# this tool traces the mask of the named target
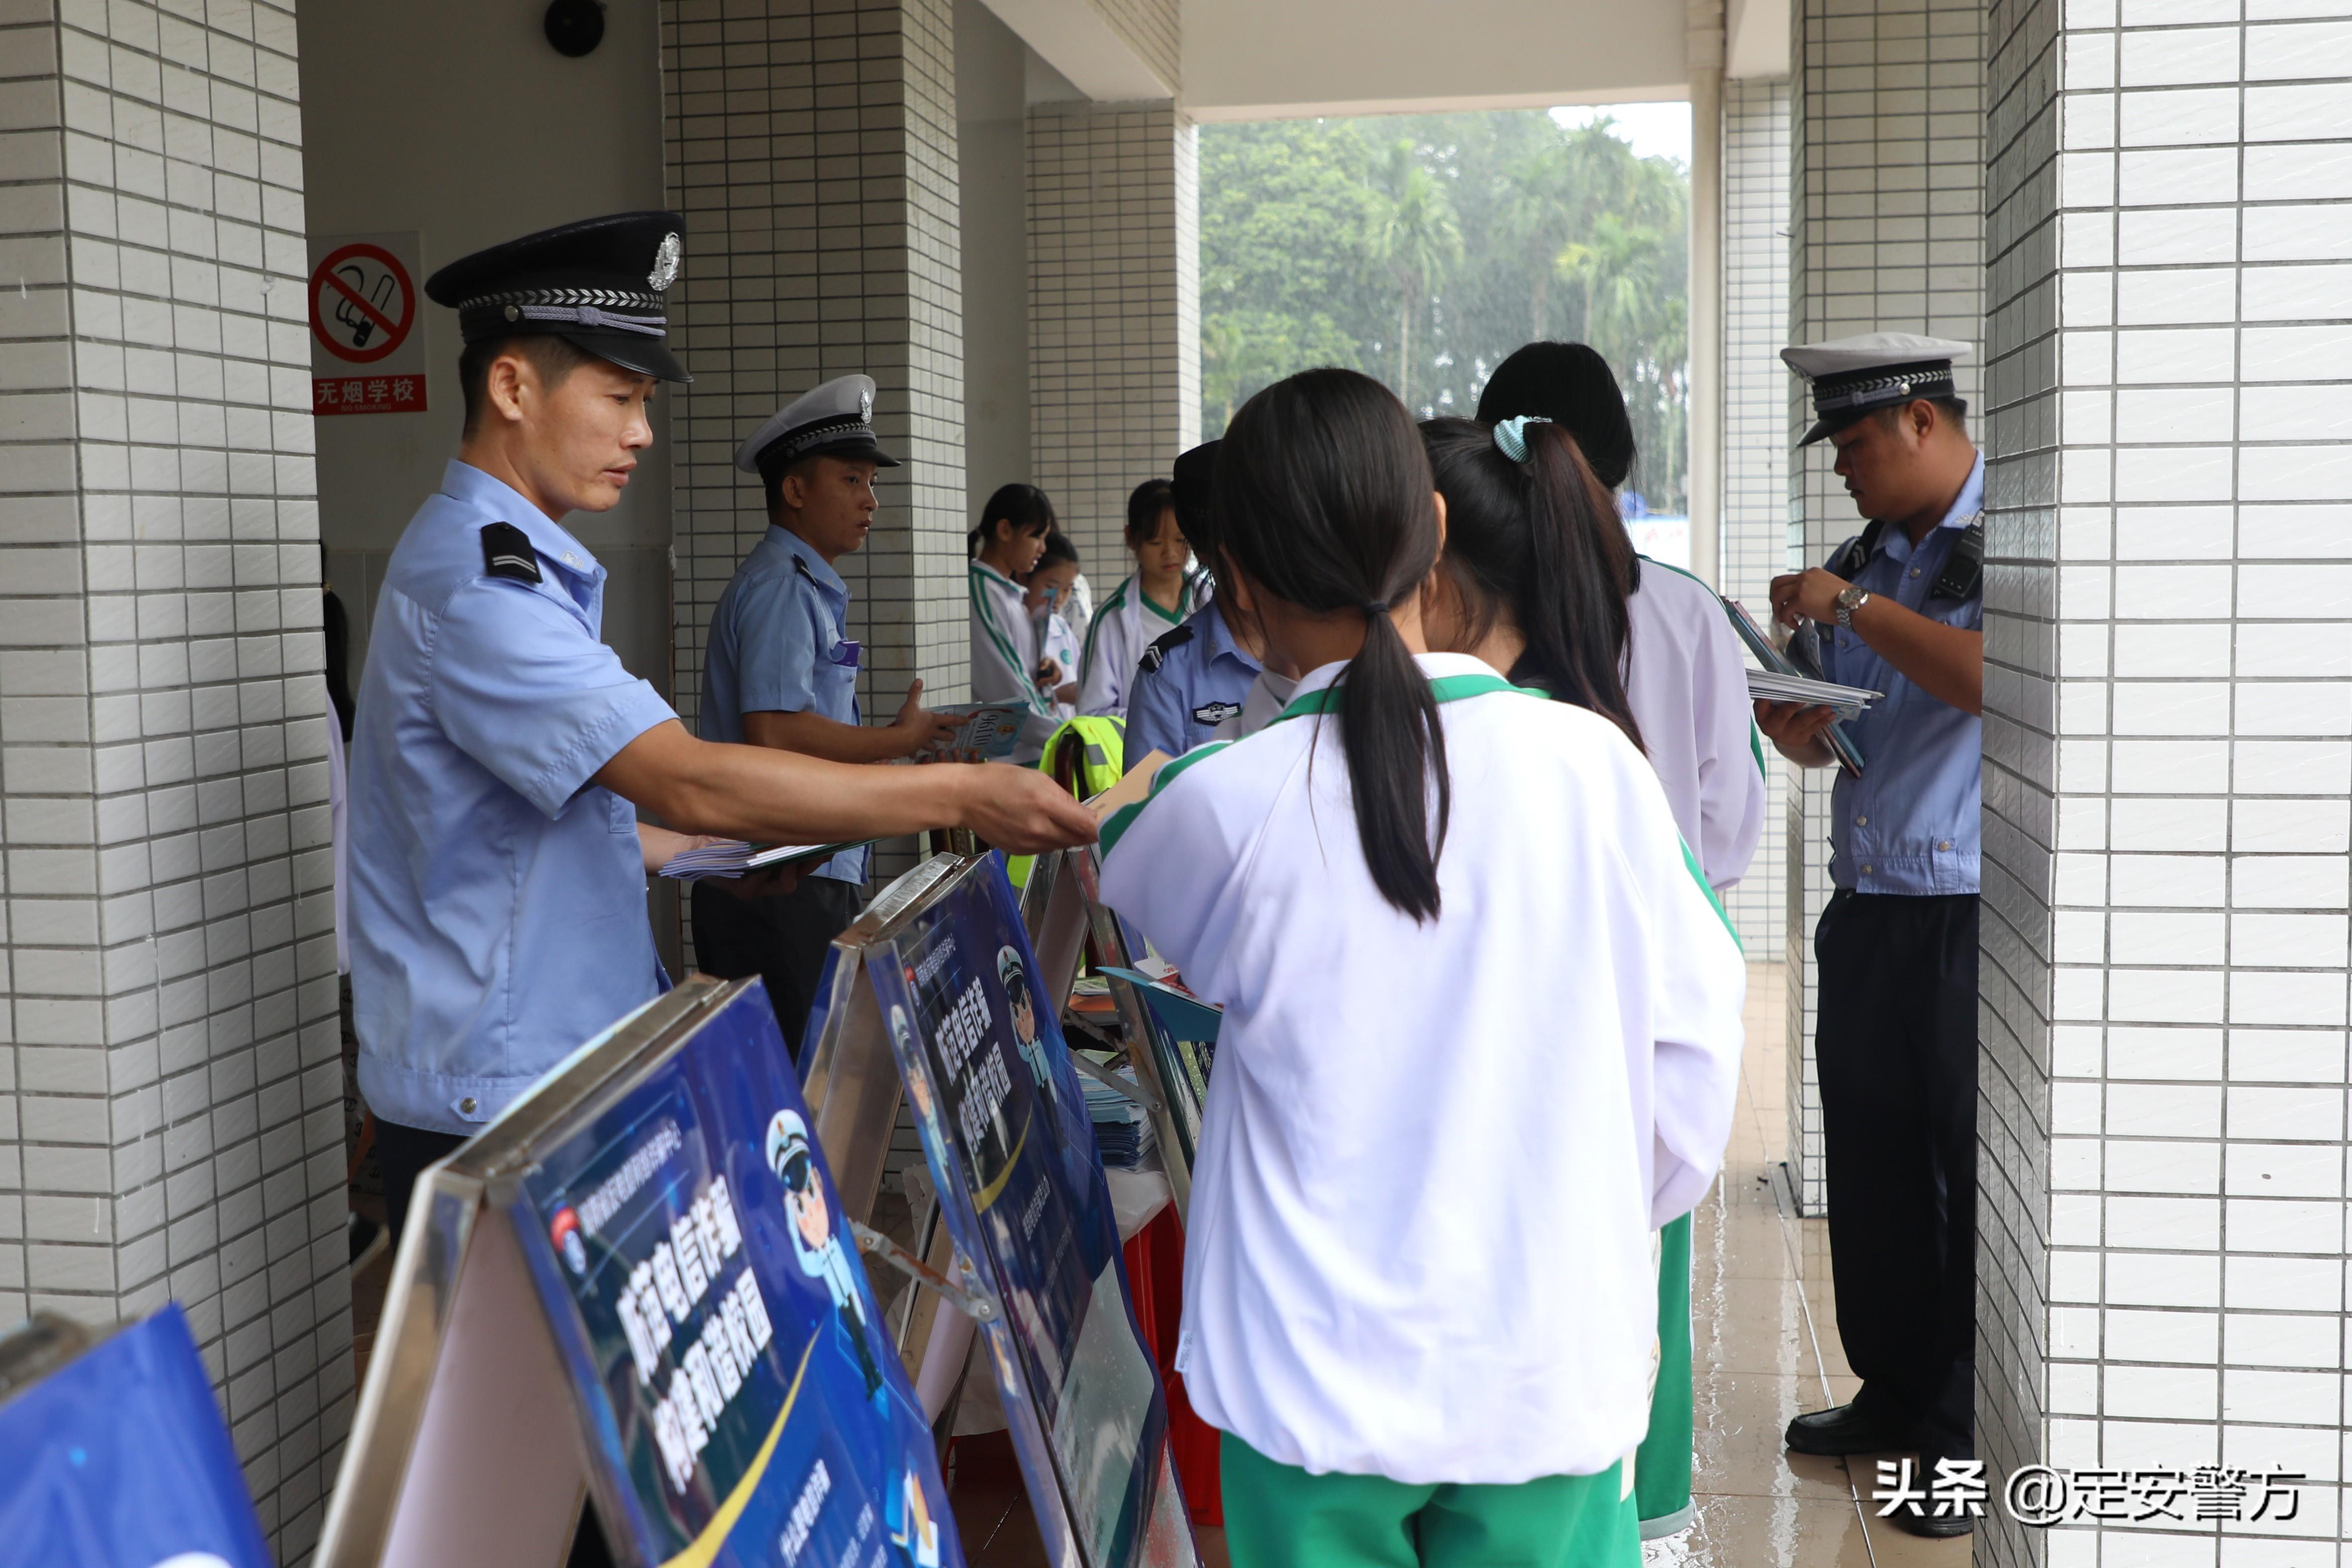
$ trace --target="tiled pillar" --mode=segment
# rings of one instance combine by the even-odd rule
[[[2347,910],[2352,882],[2352,457],[2340,384],[2352,305],[2352,28],[2336,5],[2117,5],[2107,0],[2004,0],[1991,8],[1990,456],[1987,632],[1984,1186],[1979,1361],[1981,1452],[1997,1466],[2222,1468],[2308,1475],[2294,1521],[2109,1523],[2040,1532],[1998,1521],[1979,1541],[1979,1561],[2000,1564],[2284,1564],[2336,1561],[2343,1528]]]
[[[1917,331],[1975,343],[1983,340],[1984,0],[1802,0],[1793,10],[1789,342],[1809,342],[1882,330]],[[1789,1015],[1788,1095],[1790,1166],[1807,1213],[1821,1213],[1824,1195],[1811,1035],[1817,989],[1811,931],[1828,896],[1829,771],[1803,770],[1788,789],[1786,967]],[[1864,526],[1831,470],[1832,453],[1825,442],[1788,459],[1788,542],[1791,565],[1816,564]],[[1802,381],[1784,373],[1788,441],[1793,443],[1812,421]],[[1979,366],[1958,367],[1958,389],[1976,413]]]
[[[1076,102],[1033,106],[1028,116],[1031,416],[1034,481],[1050,493],[1099,599],[1131,569],[1123,537],[1127,496],[1142,479],[1168,475],[1173,457],[1200,439],[1197,131],[1171,103],[1105,105]]]
[[[1778,357],[1789,322],[1788,258],[1790,84],[1784,79],[1727,80],[1724,87],[1724,369],[1720,587],[1762,622],[1768,614],[1769,579],[1787,570],[1788,453],[1786,373]],[[1753,958],[1777,960],[1784,944],[1786,857],[1778,841],[1786,816],[1787,763],[1766,748],[1767,830],[1746,878],[1727,901],[1744,946]]]
[[[863,371],[878,383],[875,424],[883,443],[906,465],[879,474],[880,516],[864,550],[838,563],[853,595],[851,634],[866,646],[860,694],[869,713],[895,710],[910,679],[920,674],[933,700],[960,700],[968,689],[961,331],[952,23],[950,0],[662,0],[665,152],[670,200],[688,220],[682,282],[669,294],[673,342],[697,381],[670,394],[677,706],[690,725],[697,717],[708,619],[721,590],[767,523],[760,483],[732,468],[734,448],[767,416],[821,380]]]
[[[352,1387],[317,531],[303,290],[306,269],[294,15],[287,3],[197,6],[68,0],[0,12],[0,880],[6,896],[0,989],[0,1325],[43,1308],[100,1323],[183,1303],[227,1412],[248,1479],[282,1561],[309,1551],[349,1417]]]

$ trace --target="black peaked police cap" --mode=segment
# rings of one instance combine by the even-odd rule
[[[462,338],[467,344],[519,336],[555,335],[614,365],[671,382],[688,383],[692,378],[667,347],[666,292],[678,277],[683,258],[683,219],[667,212],[634,212],[586,219],[535,233],[468,255],[440,268],[426,281],[425,293],[436,303],[458,310]]]
[[[1214,512],[1214,479],[1221,442],[1213,439],[1178,455],[1171,467],[1171,492],[1179,526],[1194,554],[1212,573],[1216,570],[1217,534]]]

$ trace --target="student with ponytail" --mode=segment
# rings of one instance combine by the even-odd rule
[[[1588,605],[1599,574],[1623,581],[1619,657],[1625,701],[1687,841],[1715,889],[1725,890],[1744,878],[1762,833],[1766,804],[1761,753],[1746,690],[1745,658],[1724,608],[1712,591],[1689,574],[1633,552],[1610,493],[1627,479],[1636,454],[1622,395],[1606,362],[1584,344],[1537,342],[1507,356],[1482,392],[1477,420],[1500,433],[1514,417],[1523,421],[1500,438],[1529,466],[1522,489],[1570,525],[1576,536],[1562,572],[1538,584],[1516,576],[1515,605]],[[1570,437],[1599,494],[1577,495],[1552,458],[1561,432]],[[1485,466],[1499,474],[1505,451]],[[1554,692],[1570,700],[1585,700],[1573,691]]]
[[[1468,654],[1429,652],[1421,609],[1445,537],[1445,510],[1409,415],[1389,392],[1354,372],[1324,369],[1276,383],[1236,412],[1215,464],[1222,583],[1277,656],[1305,672],[1281,719],[1244,740],[1204,745],[1160,769],[1149,798],[1109,820],[1101,892],[1226,1014],[1193,1173],[1180,1366],[1195,1410],[1222,1431],[1226,1538],[1235,1564],[1481,1563],[1633,1568],[1640,1560],[1629,1458],[1643,1434],[1655,1331],[1651,1231],[1694,1204],[1720,1163],[1736,1086],[1745,972],[1719,908],[1685,853],[1655,777],[1619,723],[1512,683]]]

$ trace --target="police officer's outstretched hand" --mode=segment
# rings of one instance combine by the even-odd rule
[[[900,743],[899,756],[915,756],[951,737],[961,721],[957,716],[934,713],[919,705],[924,683],[919,677],[911,683],[902,704],[889,728]]]
[[[1095,816],[1047,775],[1032,769],[1005,764],[974,764],[964,767],[972,787],[963,823],[990,846],[1014,854],[1030,854],[1091,842],[1097,837]]]

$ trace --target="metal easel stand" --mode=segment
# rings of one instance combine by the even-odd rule
[[[993,1300],[977,1291],[959,1286],[890,1237],[854,1219],[849,1226],[861,1252],[877,1258],[918,1284],[939,1294],[945,1301],[978,1322],[992,1322],[1002,1315]],[[958,1259],[960,1270],[970,1279],[975,1273],[968,1260]]]

